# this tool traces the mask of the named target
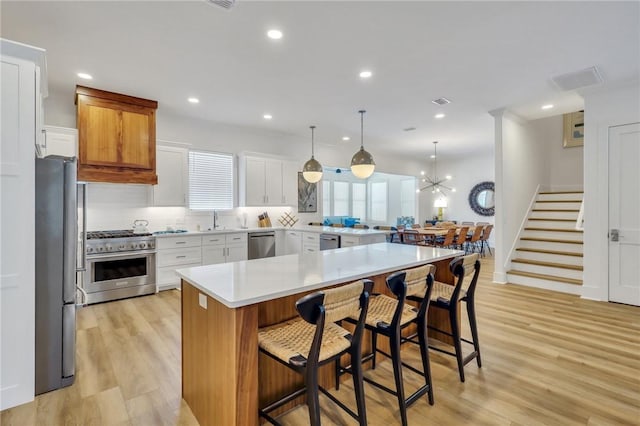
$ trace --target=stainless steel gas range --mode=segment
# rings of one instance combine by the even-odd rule
[[[83,287],[86,294],[86,303],[90,304],[155,293],[156,289],[156,263],[155,238],[150,234],[136,234],[131,230],[118,230],[116,231],[103,231],[87,232],[87,238],[85,250],[86,262],[86,270],[83,276]]]

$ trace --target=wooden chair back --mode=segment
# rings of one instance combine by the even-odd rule
[[[420,244],[422,240],[421,236],[417,230],[411,229],[407,229],[403,231],[403,243],[406,244],[411,244],[413,245]]]
[[[484,241],[487,241],[494,226],[495,225],[489,224],[483,228],[483,231],[481,236],[480,239]]]
[[[467,235],[469,228],[470,227],[464,226],[460,228],[459,227],[459,231],[455,240],[455,244],[460,245],[464,244],[466,241]]]
[[[474,231],[470,239],[469,240],[470,243],[474,243],[480,240],[482,232],[483,232],[484,226],[480,225],[476,226]]]
[[[420,229],[421,227],[421,225],[419,224],[412,224],[411,228],[414,229]]]
[[[456,229],[454,228],[450,228],[441,243],[439,243],[436,241],[435,245],[443,247],[447,247],[452,245],[454,244],[454,240],[456,236]]]
[[[463,221],[462,223],[461,221],[461,225],[466,225],[473,226],[474,224],[474,222],[467,221]]]

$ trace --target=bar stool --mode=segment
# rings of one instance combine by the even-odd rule
[[[363,425],[367,424],[362,376],[361,353],[361,343],[370,295],[373,285],[372,280],[362,280],[339,287],[310,294],[296,301],[296,308],[301,318],[258,330],[258,341],[260,351],[305,377],[305,387],[282,398],[259,410],[259,415],[275,425],[280,424],[267,413],[275,409],[305,393],[309,411],[310,425],[315,426],[320,425],[319,390]],[[346,353],[350,354],[358,414],[354,412],[318,384],[318,367],[337,360]],[[334,323],[350,316],[357,317],[354,334]]]
[[[456,279],[456,284],[453,286],[436,281],[431,296],[431,302],[434,307],[448,310],[452,333],[430,326],[428,328],[452,337],[455,352],[451,352],[430,345],[429,348],[456,357],[461,382],[465,382],[464,366],[475,358],[479,367],[481,367],[481,359],[475,312],[474,295],[480,269],[479,254],[475,253],[459,257],[452,260],[449,267]],[[471,341],[461,337],[460,326],[458,319],[459,302],[465,302],[472,336]],[[463,358],[462,351],[462,342],[473,345],[475,351]],[[466,276],[474,273],[470,281],[465,281]]]
[[[427,393],[429,404],[433,405],[434,401],[429,358],[427,334],[427,317],[430,298],[433,286],[435,266],[431,265],[425,265],[417,268],[394,273],[387,277],[386,282],[388,287],[395,296],[395,299],[385,295],[376,295],[371,298],[365,324],[365,328],[371,332],[372,340],[372,353],[362,358],[362,363],[372,361],[372,369],[376,368],[376,353],[380,352],[392,360],[395,384],[395,391],[366,377],[363,379],[368,383],[397,397],[401,419],[403,426],[407,426],[407,408],[422,396]],[[402,362],[400,355],[400,344],[406,341],[410,341],[419,344],[422,362],[422,371]],[[409,396],[405,397],[402,366],[424,377],[426,383]],[[402,330],[412,324],[416,324],[418,341],[404,339],[401,334]],[[391,355],[377,348],[377,337],[379,333],[389,338]],[[344,372],[351,373],[350,367],[342,368],[337,360],[336,365],[336,388],[339,388],[339,378]],[[406,299],[420,301],[418,308],[405,304]],[[351,317],[346,321],[355,322],[357,318]]]

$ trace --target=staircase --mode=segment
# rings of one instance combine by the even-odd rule
[[[540,192],[523,229],[520,234],[519,242],[511,258],[511,269],[506,274],[509,283],[531,286],[580,295],[583,275],[583,231],[575,229],[583,197],[583,192]]]

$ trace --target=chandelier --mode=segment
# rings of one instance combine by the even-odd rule
[[[426,176],[424,171],[421,172],[422,177],[421,180],[421,186],[419,191],[422,191],[430,189],[433,194],[439,193],[446,197],[446,191],[456,192],[455,188],[442,184],[452,179],[452,176],[446,175],[444,179],[440,179],[437,174],[437,147],[438,141],[434,141],[434,153],[431,157],[433,160],[433,177]]]

